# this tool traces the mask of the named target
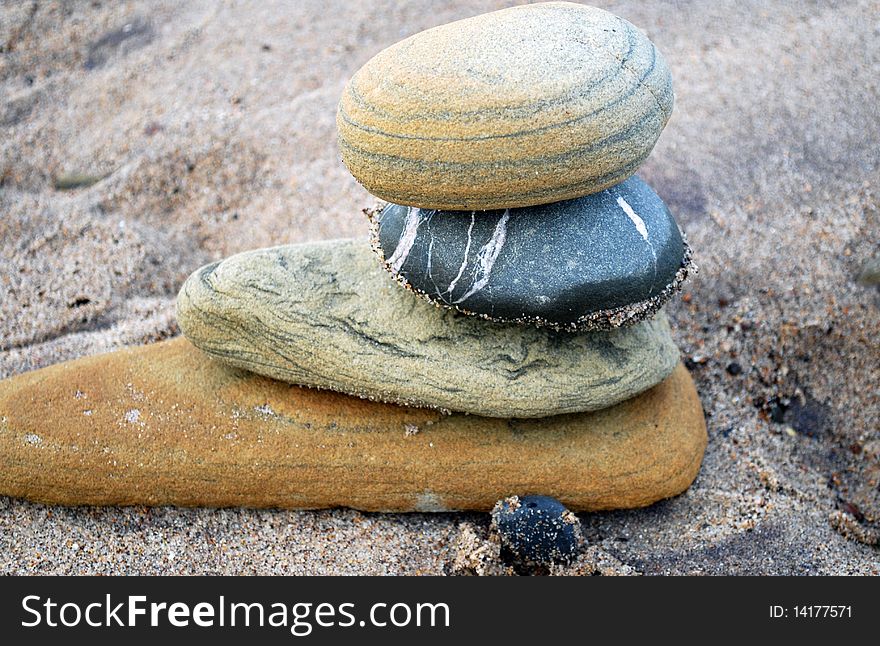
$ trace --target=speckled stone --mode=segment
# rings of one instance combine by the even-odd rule
[[[627,329],[576,334],[525,326],[495,324],[433,306],[396,285],[376,260],[367,241],[347,240],[300,244],[244,253],[199,269],[184,283],[178,298],[178,319],[182,331],[197,347],[230,364],[295,384],[329,389],[372,399],[500,417],[537,417],[604,408],[633,396],[666,378],[680,359],[664,315]]]
[[[343,506],[372,511],[490,510],[497,499],[512,491],[540,491],[556,497],[573,510],[643,506],[686,490],[697,474],[706,443],[706,431],[699,399],[687,371],[680,365],[666,381],[642,395],[603,411],[533,420],[502,420],[381,404],[326,391],[301,388],[226,366],[179,339],[64,363],[0,381],[0,495],[64,505],[161,505],[229,507],[321,508]]]
[[[498,501],[492,511],[492,530],[497,533],[502,546],[501,555],[505,560],[526,567],[542,566],[546,567],[556,564],[570,563],[584,544],[580,520],[559,501],[549,496],[538,495],[514,496]]]
[[[670,71],[654,45],[632,24],[604,10],[572,3],[554,2],[509,8],[427,30],[391,46],[366,63],[351,79],[341,98],[337,114],[338,138],[343,161],[358,181],[378,197],[394,203],[449,210],[492,209],[534,205],[569,199],[602,190],[629,177],[649,154],[673,110],[673,95]]]
[[[688,274],[691,254],[672,215],[652,189],[635,176],[605,191],[573,200],[532,207],[484,212],[438,211],[391,205],[372,213],[373,245],[385,267],[400,283],[435,304],[496,321],[525,323],[571,330],[606,329],[633,324],[653,315],[677,290]]]

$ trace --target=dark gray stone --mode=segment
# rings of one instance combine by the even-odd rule
[[[141,48],[151,43],[155,35],[152,25],[145,19],[136,17],[119,28],[106,33],[97,40],[90,44],[84,65],[84,69],[91,71],[104,66],[111,57],[118,55],[124,55]]]
[[[552,497],[537,495],[521,496],[514,496],[498,501],[492,511],[492,528],[499,536],[502,548],[501,555],[504,560],[525,567],[546,567],[558,563],[571,563],[584,543],[580,520],[560,502]]]
[[[489,211],[449,211],[427,210],[390,204],[373,215],[373,245],[387,269],[405,286],[439,305],[500,322],[518,322],[572,330],[609,328],[632,324],[655,313],[674,293],[688,274],[690,253],[676,222],[663,202],[645,182],[633,177],[607,190],[577,199],[526,208]]]

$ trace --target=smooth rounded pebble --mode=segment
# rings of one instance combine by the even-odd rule
[[[678,289],[690,270],[690,252],[670,211],[651,188],[635,176],[614,187],[586,197],[539,206],[486,212],[436,211],[390,204],[372,215],[373,246],[386,268],[400,283],[433,303],[500,322],[516,322],[571,330],[612,328],[632,324],[654,315]]]
[[[341,506],[373,511],[490,510],[497,500],[512,491],[543,491],[575,510],[644,506],[684,491],[697,474],[706,444],[706,430],[699,399],[685,367],[678,367],[666,381],[638,397],[602,411],[532,420],[502,420],[381,404],[326,391],[300,388],[226,366],[179,339],[64,363],[0,381],[0,494],[55,505],[162,505],[228,507],[324,508]]]
[[[204,351],[232,365],[295,384],[328,389],[377,400],[499,417],[537,417],[604,408],[633,396],[658,383],[672,371],[680,358],[664,314],[622,330],[576,334],[516,325],[499,325],[433,306],[395,284],[377,261],[367,241],[342,240],[286,246],[244,253],[199,269],[184,283],[178,298],[178,321],[185,336]]]
[[[673,92],[670,72],[662,56],[643,33],[623,19],[597,8],[563,2],[552,2],[510,8],[447,24],[416,34],[378,53],[353,76],[342,94],[337,113],[338,139],[342,158],[354,177],[376,196],[393,203],[439,209],[457,210],[513,208],[564,200],[603,190],[631,176],[649,154],[673,111]]]
[[[537,495],[515,496],[498,501],[492,511],[492,528],[501,540],[502,556],[511,561],[526,566],[545,566],[570,563],[581,549],[584,540],[579,518],[558,501],[552,497]]]

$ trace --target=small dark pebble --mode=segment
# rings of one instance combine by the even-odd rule
[[[144,135],[151,136],[159,132],[165,128],[159,123],[154,121],[148,123],[144,128]]]
[[[85,62],[83,66],[85,70],[94,70],[103,66],[115,55],[124,55],[151,43],[154,37],[154,31],[151,24],[143,18],[137,18],[119,28],[106,33],[97,40],[90,44]]]
[[[808,394],[801,398],[793,398],[785,410],[785,421],[797,431],[811,438],[817,438],[827,431],[829,426],[828,421],[831,414],[828,406],[818,401]]]
[[[788,406],[777,398],[773,398],[769,403],[768,411],[770,418],[774,423],[781,424],[785,422],[785,416]]]
[[[847,513],[855,518],[858,522],[862,522],[866,519],[864,515],[856,504],[839,498],[839,504],[842,509]]]
[[[56,175],[53,179],[53,185],[56,190],[71,190],[81,188],[86,188],[95,184],[102,180],[105,176],[96,175],[85,173],[74,172]]]
[[[743,370],[742,366],[737,362],[732,362],[727,366],[726,370],[730,375],[735,376],[742,374]]]
[[[856,277],[856,282],[861,285],[866,286],[874,286],[880,288],[880,255],[865,262]]]
[[[553,564],[566,564],[573,560],[584,543],[580,522],[576,515],[552,497],[531,495],[527,496],[512,496],[498,501],[492,511],[492,530],[498,534],[502,545],[501,556],[505,561],[522,568],[546,568]]]
[[[701,366],[705,364],[709,361],[709,357],[705,355],[696,354],[692,356],[686,356],[684,360],[684,364],[688,370],[693,370],[699,366]]]

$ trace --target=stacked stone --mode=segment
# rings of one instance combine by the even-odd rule
[[[497,500],[516,494],[553,496],[574,511],[642,506],[685,490],[696,476],[706,443],[705,421],[693,382],[682,364],[661,307],[688,273],[689,251],[671,214],[650,188],[632,175],[653,147],[673,108],[669,71],[655,47],[632,25],[604,11],[562,2],[510,8],[426,31],[382,51],[353,76],[340,102],[338,116],[341,156],[358,180],[389,204],[371,212],[374,254],[368,240],[340,240],[251,251],[199,269],[185,282],[178,299],[178,319],[185,338],[71,362],[0,381],[0,494],[69,504],[157,504],[310,508],[342,506],[387,511],[491,510]]]
[[[178,320],[185,338],[66,363],[0,382],[0,494],[64,504],[157,504],[307,508],[345,506],[378,511],[491,510],[497,500],[516,494],[553,496],[575,511],[643,506],[686,490],[697,474],[707,440],[702,408],[660,308],[688,275],[689,250],[670,212],[646,184],[632,175],[648,155],[671,113],[673,98],[669,71],[653,44],[632,25],[602,10],[565,3],[547,3],[503,10],[425,31],[383,51],[354,75],[337,111],[342,158],[359,181],[389,204],[371,212],[373,251],[368,240],[338,240],[251,251],[199,269],[184,283],[178,299]],[[513,497],[497,510],[496,523],[519,527]]]
[[[546,3],[495,12],[426,31],[384,50],[357,72],[344,91],[337,117],[342,158],[352,173],[368,190],[390,204],[373,212],[373,243],[385,266],[401,284],[438,305],[499,322],[513,322],[571,330],[610,329],[632,324],[656,313],[686,278],[691,255],[676,223],[661,199],[641,179],[631,177],[652,149],[673,109],[671,73],[654,45],[631,24],[603,10],[566,3]]]
[[[340,101],[337,120],[342,158],[357,180],[388,204],[369,211],[373,241],[341,240],[256,250],[201,268],[182,286],[177,313],[183,334],[198,347],[227,364],[296,385],[329,390],[406,407],[423,407],[453,414],[431,424],[384,429],[391,437],[377,438],[375,419],[333,422],[337,434],[368,426],[373,436],[358,435],[330,462],[319,452],[301,458],[340,486],[325,502],[366,508],[433,510],[492,507],[495,500],[511,494],[552,494],[576,510],[642,505],[684,490],[696,476],[706,439],[702,410],[661,308],[687,276],[691,256],[680,229],[661,199],[633,173],[648,155],[671,114],[673,98],[669,69],[651,42],[631,24],[605,11],[567,3],[547,3],[507,9],[425,31],[382,51],[353,76]],[[397,484],[397,499],[364,504],[363,481],[375,477]],[[390,447],[411,459],[406,473],[384,471]],[[406,446],[414,435],[427,444],[428,455]],[[518,454],[523,437],[535,433],[536,444]],[[365,458],[379,445],[387,454]],[[338,475],[362,469],[352,481]],[[461,441],[463,428],[477,435]]]
[[[372,246],[383,266],[401,285],[437,306],[496,322],[574,332],[618,329],[618,336],[578,334],[548,337],[552,343],[583,346],[583,353],[595,352],[612,338],[632,340],[642,334],[642,352],[601,368],[606,382],[633,384],[629,397],[661,381],[677,363],[663,315],[655,316],[686,278],[691,264],[689,246],[667,206],[646,183],[633,175],[652,149],[673,109],[671,72],[653,43],[630,23],[607,12],[582,5],[556,2],[505,9],[422,32],[381,52],[360,69],[346,86],[336,115],[343,161],[359,182],[387,203],[369,211]],[[424,400],[418,403],[501,416],[534,416],[595,409],[583,396],[565,408],[541,407],[541,396],[531,400],[528,411],[509,404],[490,411],[467,407],[459,401]],[[528,389],[535,396],[543,383],[555,385],[560,368],[571,382],[579,379],[550,352],[541,354],[542,370],[529,374],[537,383]],[[468,326],[487,343],[498,336],[498,328]],[[465,391],[479,398],[479,385],[464,380]]]
[[[181,330],[195,345],[231,365],[288,382],[406,406],[423,407],[507,420],[510,438],[485,440],[501,453],[515,449],[518,420],[537,417],[548,425],[540,449],[558,457],[568,451],[589,469],[561,469],[553,479],[528,480],[531,456],[497,480],[470,481],[471,497],[449,494],[475,455],[445,454],[446,469],[413,495],[412,509],[486,508],[508,494],[551,494],[577,509],[645,504],[688,487],[696,473],[706,440],[702,410],[660,309],[688,275],[689,250],[674,219],[659,197],[633,174],[649,153],[672,112],[673,97],[669,69],[652,43],[631,24],[605,11],[567,3],[548,3],[507,9],[422,32],[379,53],[354,75],[342,94],[337,119],[342,159],[362,185],[388,203],[371,211],[373,256],[366,241],[328,241],[245,253],[199,270],[184,285],[177,305]],[[605,432],[629,438],[627,448],[574,443],[553,431],[564,412],[583,438]],[[673,474],[654,472],[616,481],[636,460],[634,453],[649,455],[656,465],[675,465]],[[585,478],[618,490],[601,502],[577,488]],[[587,413],[625,406],[641,411],[635,416],[588,417]],[[658,432],[647,436],[638,417],[647,416]],[[444,434],[414,425],[406,434],[424,431],[440,442]],[[483,421],[475,427],[494,430],[496,422]],[[638,496],[626,488],[641,478]],[[383,268],[408,289],[395,286]],[[427,474],[433,465],[413,464]],[[392,444],[406,447],[402,433]],[[675,400],[656,395],[675,392]]]

